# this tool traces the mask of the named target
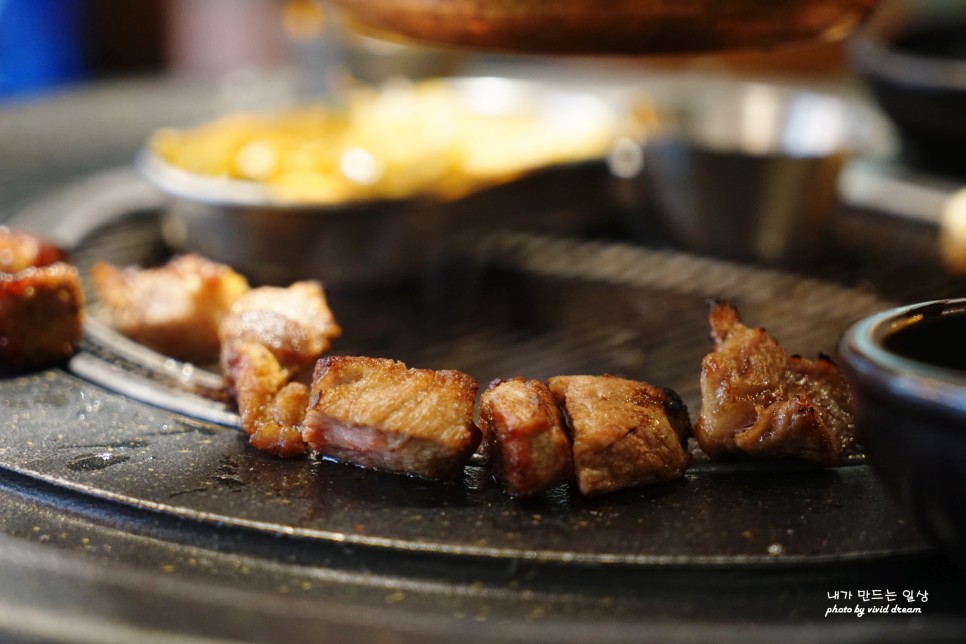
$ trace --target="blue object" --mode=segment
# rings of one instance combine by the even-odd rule
[[[84,76],[85,68],[83,38],[84,0],[0,0],[0,98],[29,94],[79,80]]]

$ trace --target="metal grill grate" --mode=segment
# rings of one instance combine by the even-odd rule
[[[374,287],[330,292],[331,304],[346,333],[334,346],[335,353],[392,357],[414,366],[463,369],[484,384],[497,377],[523,376],[540,378],[569,373],[611,373],[646,380],[676,389],[691,409],[697,409],[700,360],[708,350],[707,299],[720,297],[737,303],[749,324],[767,326],[791,351],[809,355],[833,352],[839,334],[854,320],[890,304],[867,293],[784,272],[740,265],[676,252],[625,245],[513,233],[496,233],[452,254],[420,279]],[[74,252],[82,272],[99,259],[120,264],[156,265],[167,257],[154,215],[143,212],[95,230]],[[102,358],[111,357],[139,375],[154,375],[166,386],[185,386],[197,392],[204,371],[185,381],[184,367],[163,359],[147,360],[144,354],[98,327],[87,349]],[[207,378],[204,383],[209,389],[218,379]]]

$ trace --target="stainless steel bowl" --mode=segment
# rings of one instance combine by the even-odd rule
[[[863,111],[846,100],[830,95],[760,83],[720,81],[707,83],[691,83],[670,90],[653,108],[654,129],[644,143],[644,173],[646,189],[651,193],[670,235],[683,247],[698,252],[734,258],[776,263],[804,258],[822,242],[826,227],[838,204],[837,179],[845,161],[872,136]]]
[[[966,341],[966,299],[953,299],[890,309],[855,323],[844,335],[838,347],[843,369],[853,385],[856,396],[859,437],[880,477],[903,509],[914,518],[921,529],[962,566],[966,569]]]
[[[328,285],[369,283],[410,276],[428,267],[460,238],[501,228],[541,232],[576,232],[601,225],[612,212],[611,177],[603,159],[545,167],[511,181],[482,189],[461,198],[450,200],[425,196],[394,200],[348,202],[340,205],[278,201],[264,186],[249,182],[200,176],[169,165],[145,146],[135,160],[139,172],[169,197],[162,223],[165,241],[178,251],[198,253],[236,268],[255,282],[281,284],[304,278],[320,278]],[[468,110],[492,114],[532,113],[542,118],[571,118],[591,108],[613,114],[613,108],[600,99],[583,92],[567,91],[526,81],[481,77],[448,80]]]

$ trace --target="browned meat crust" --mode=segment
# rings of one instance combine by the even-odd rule
[[[63,263],[55,263],[38,268],[30,267],[15,273],[0,274],[0,361],[19,369],[37,368],[71,356],[83,334],[84,297],[79,274],[75,268]]]
[[[288,288],[264,287],[251,290],[235,302],[219,330],[222,345],[221,361],[229,391],[236,399],[243,429],[251,435],[250,442],[256,448],[283,457],[296,456],[305,452],[301,426],[308,400],[308,388],[304,384],[290,381],[299,371],[319,358],[341,332],[328,306],[322,287],[317,281],[296,282]]]
[[[826,464],[838,463],[855,438],[850,389],[835,364],[825,356],[813,361],[789,354],[763,329],[744,326],[735,307],[725,303],[715,303],[710,312],[711,334],[714,350],[704,358],[701,375],[702,409],[695,427],[695,436],[702,449],[713,458],[729,453],[761,458],[790,457]]]
[[[466,374],[451,370],[408,369],[402,362],[379,358],[357,357],[328,357],[318,361],[302,435],[311,448],[328,457],[369,468],[411,474],[432,479],[452,478],[460,472],[480,443],[481,433],[473,422],[473,411],[478,382]]]
[[[493,381],[480,396],[479,413],[480,425],[489,448],[495,475],[508,492],[519,496],[534,495],[570,478],[573,471],[573,460],[570,443],[565,432],[563,418],[550,390],[544,382],[519,378]]]
[[[193,254],[176,256],[161,267],[144,269],[136,267],[118,268],[106,262],[98,262],[91,268],[90,275],[94,291],[104,308],[107,322],[121,333],[163,354],[187,361],[210,362],[218,358],[220,348],[218,333],[219,326],[236,300],[249,290],[246,279],[226,266]]]
[[[308,388],[302,383],[288,382],[288,377],[275,358],[264,346],[254,343],[244,343],[237,346],[237,352],[233,355],[232,370],[235,375],[234,390],[243,429],[250,434],[249,442],[255,448],[283,457],[299,456],[305,452],[305,446],[301,436],[301,425],[308,400]]]
[[[219,329],[222,351],[222,365],[229,364],[234,345],[254,342],[267,348],[278,361],[281,367],[291,375],[312,364],[330,347],[332,340],[341,335],[341,330],[330,310],[321,284],[316,281],[295,282],[288,287],[262,287],[251,290],[235,303]],[[232,372],[226,368],[226,376],[231,380]]]
[[[584,495],[596,495],[638,485],[664,482],[681,477],[691,461],[685,447],[690,428],[686,409],[674,392],[641,382],[606,375],[602,376],[561,376],[549,379],[548,384],[556,400],[564,407],[573,435],[573,456],[579,490]]]

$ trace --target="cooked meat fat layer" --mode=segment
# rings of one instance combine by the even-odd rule
[[[32,233],[0,226],[0,273],[16,273],[31,267],[37,268],[47,266],[56,262],[65,262],[67,258],[64,251],[52,243]]]

